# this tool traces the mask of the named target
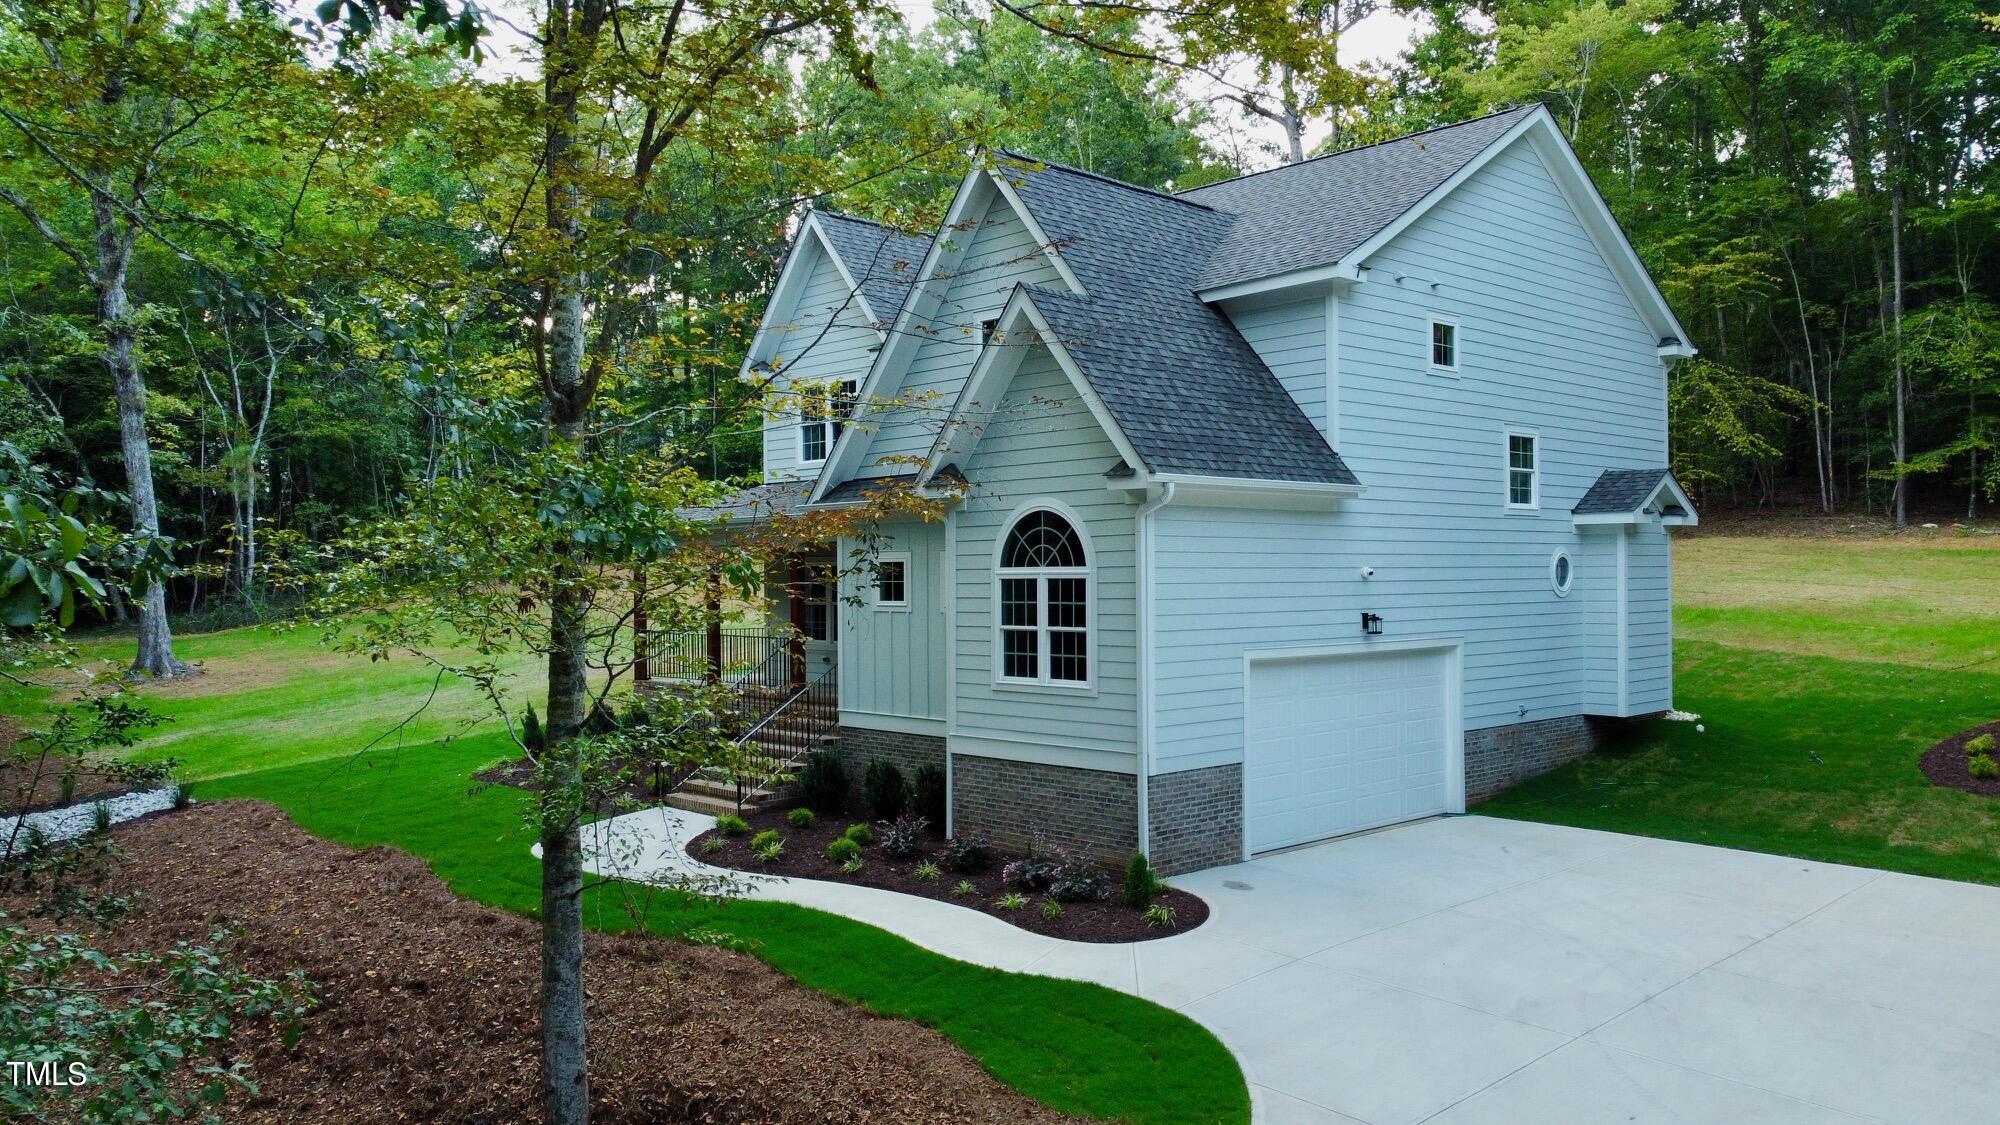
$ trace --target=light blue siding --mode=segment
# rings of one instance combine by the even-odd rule
[[[1669,537],[1663,528],[1643,525],[1633,531],[1628,548],[1628,621],[1629,637],[1627,714],[1648,714],[1672,707],[1671,599],[1671,565]]]
[[[964,240],[964,253],[936,307],[922,322],[926,338],[913,354],[898,390],[888,398],[889,405],[867,412],[868,423],[873,429],[867,454],[855,475],[866,476],[908,469],[881,466],[882,457],[920,458],[927,455],[982,345],[981,323],[996,317],[1017,285],[1061,285],[1061,278],[1044,250],[1004,198],[997,195],[975,228],[946,236]]]
[[[901,521],[881,527],[881,539],[869,545],[879,557],[895,555],[908,558],[907,609],[877,607],[872,592],[873,573],[858,567],[861,542],[842,538],[838,554],[843,566],[855,570],[843,579],[840,642],[840,687],[844,722],[867,727],[873,715],[942,721],[945,716],[945,650],[946,577],[943,571],[944,532],[942,523]]]
[[[1233,322],[1249,344],[1290,393],[1309,419],[1324,433],[1326,429],[1328,377],[1325,347],[1328,308],[1324,296],[1245,310],[1232,316]]]
[[[1656,356],[1656,342],[1532,149],[1523,143],[1498,156],[1365,264],[1368,278],[1342,294],[1339,314],[1337,448],[1368,490],[1330,514],[1171,505],[1156,515],[1156,770],[1165,772],[1239,760],[1242,742],[1243,652],[1360,640],[1360,612],[1380,613],[1387,638],[1451,637],[1465,640],[1464,726],[1470,729],[1584,713],[1595,690],[1582,627],[1616,574],[1586,553],[1569,511],[1602,469],[1665,464],[1665,373]],[[1540,510],[1516,514],[1505,510],[1505,426],[1539,431]],[[1632,604],[1633,660],[1667,676],[1663,577],[1648,616]],[[1459,379],[1428,374],[1430,313],[1458,320]],[[1551,554],[1569,547],[1579,563],[1573,596],[1557,598],[1548,579]],[[1252,331],[1275,333],[1271,319],[1245,314]],[[1663,695],[1667,681],[1657,677],[1646,690]]]
[[[1004,398],[999,420],[990,425],[965,469],[974,491],[953,517],[956,570],[956,700],[953,735],[1010,741],[1034,749],[1095,751],[1124,757],[1093,762],[1099,769],[1131,768],[1136,726],[1134,636],[1133,506],[1106,488],[1104,474],[1120,457],[1049,353],[1038,347],[1023,363]],[[1090,652],[1094,668],[1094,692],[1016,687],[995,684],[996,626],[993,607],[999,534],[1014,513],[1033,501],[1054,501],[1077,514],[1089,539],[1095,617]]]
[[[791,309],[770,311],[766,333],[753,360],[778,364],[783,372],[772,381],[771,409],[763,426],[764,467],[766,479],[814,475],[818,467],[799,468],[799,420],[795,399],[783,392],[795,382],[823,383],[843,379],[862,380],[871,365],[881,338],[860,301],[854,296],[833,261],[815,241],[800,250],[813,256],[806,282]]]

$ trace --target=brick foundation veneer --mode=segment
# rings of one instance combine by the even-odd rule
[[[1243,834],[1242,767],[1239,763],[1152,776],[1148,789],[1150,841],[1149,859],[1156,872],[1170,875],[1235,862],[1242,858]]]
[[[1465,732],[1466,799],[1469,804],[1488,798],[1514,785],[1593,752],[1628,720],[1575,716],[1567,716]]]
[[[898,769],[906,782],[914,782],[918,766],[929,764],[942,769],[945,764],[945,741],[944,737],[842,725],[834,750],[848,773],[850,789],[850,812],[865,812],[862,794],[863,779],[869,763],[878,758],[890,760]]]
[[[991,758],[960,753],[953,757],[954,829],[961,836],[978,836],[1007,851],[1024,851],[1036,830],[1042,831],[1049,845],[1075,849],[1109,865],[1123,865],[1137,845],[1136,785],[1134,775]]]

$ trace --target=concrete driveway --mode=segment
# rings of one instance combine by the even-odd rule
[[[1278,854],[1176,880],[1216,906],[1211,922],[1183,940],[1226,943],[1230,956],[1203,956],[1196,996],[1147,982],[1149,953],[1138,947],[1138,992],[1170,1002],[1215,1030],[1239,1057],[1266,1122],[1616,1123],[1981,1122],[2000,1118],[2000,890],[1758,854],[1472,816],[1427,822]]]
[[[943,954],[999,968],[1095,981],[1179,1009],[1214,1030],[1242,1064],[1259,1121],[1556,1125],[1893,1121],[1938,1125],[2000,1120],[2000,890],[1759,854],[1473,816],[1430,821],[1303,848],[1172,880],[1211,903],[1211,920],[1183,936],[1121,946],[1056,941],[947,903],[816,880],[752,879],[743,892],[818,907],[880,926]],[[648,810],[602,824],[596,869],[636,879],[697,869],[679,846],[712,821],[675,810]]]

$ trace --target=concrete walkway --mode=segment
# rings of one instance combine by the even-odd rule
[[[1886,1121],[1937,1124],[2000,1120],[2000,889],[1706,847],[1473,816],[1425,822],[1269,856],[1172,880],[1211,903],[1212,918],[1192,933],[1133,945],[1094,945],[1052,940],[946,903],[831,883],[750,878],[745,892],[842,913],[966,962],[1099,982],[1182,1011],[1215,1031],[1241,1061],[1260,1121],[1407,1123],[1772,1123]],[[604,874],[701,873],[680,849],[709,819],[671,810],[652,810],[609,821]]]

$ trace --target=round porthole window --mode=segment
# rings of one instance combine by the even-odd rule
[[[1574,565],[1570,554],[1565,550],[1558,549],[1552,556],[1550,566],[1550,578],[1553,590],[1560,597],[1568,595],[1572,588],[1574,575]]]

